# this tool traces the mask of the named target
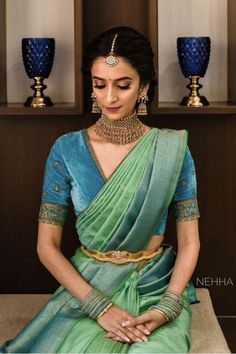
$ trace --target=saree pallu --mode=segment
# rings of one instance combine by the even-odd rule
[[[152,128],[136,145],[97,194],[89,205],[77,218],[76,226],[81,244],[88,248],[104,252],[114,250],[123,250],[131,252],[137,252],[143,250],[148,244],[152,235],[162,216],[168,208],[174,193],[182,165],[187,142],[187,131],[169,131]],[[80,310],[80,301],[75,298],[61,286],[57,290],[49,301],[43,308],[24,328],[14,339],[7,342],[0,348],[0,353],[182,353],[187,352],[190,346],[189,329],[191,317],[190,302],[196,301],[193,287],[189,284],[184,293],[184,308],[177,319],[164,325],[153,331],[146,342],[129,344],[117,342],[105,337],[106,331],[93,320],[84,315]],[[78,249],[70,261],[82,276],[93,286],[110,298],[114,303],[127,311],[134,316],[140,315],[160,299],[168,286],[175,261],[175,252],[171,246],[163,244],[161,253],[146,262],[141,270],[137,271],[138,263],[115,264],[108,262],[104,262],[88,257]]]

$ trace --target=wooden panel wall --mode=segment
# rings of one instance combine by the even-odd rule
[[[139,31],[141,31],[148,36],[148,3],[141,0],[133,0],[127,1],[119,0],[113,1],[99,0],[86,0],[84,4],[84,13],[85,15],[84,19],[85,43],[90,42],[95,36],[104,31],[110,28],[123,25],[132,27]]]
[[[5,103],[7,98],[6,97],[6,0],[0,0],[0,104]]]
[[[158,38],[157,31],[157,0],[151,0],[146,1],[140,0],[131,0],[127,1],[121,0],[113,0],[109,1],[105,0],[86,0],[83,5],[84,9],[84,19],[83,30],[84,46],[87,46],[90,41],[97,36],[97,35],[110,28],[118,26],[129,26],[144,34],[150,41],[155,55],[154,62],[156,70],[158,66],[157,59]],[[89,82],[85,85],[85,108],[87,111],[91,104],[91,86]],[[154,101],[157,102],[158,90],[156,90]],[[156,111],[154,105],[152,105],[152,113]]]
[[[0,283],[0,293],[46,293],[54,290],[57,284],[39,262],[36,255],[37,217],[39,207],[45,160],[52,142],[60,135],[66,132],[80,129],[91,124],[94,118],[73,116],[61,117],[33,116],[23,117],[1,117],[0,118],[0,192],[1,197],[0,208],[1,221],[0,226],[0,248],[1,252]],[[236,193],[236,139],[236,115],[199,115],[156,115],[146,120],[147,124],[152,126],[179,129],[187,128],[189,132],[189,145],[197,168],[200,214],[200,231],[202,247],[196,271],[192,279],[196,284],[199,279],[205,281],[205,286],[209,288],[218,315],[233,315],[235,310],[236,262],[235,252],[236,244],[236,205],[235,201]],[[65,226],[63,245],[63,250],[67,256],[71,256],[78,245],[74,227],[74,217],[71,210]],[[175,226],[171,219],[166,234],[168,242],[175,243]],[[235,285],[227,284],[230,277]]]
[[[228,0],[228,100],[235,103],[236,101],[236,73],[235,69],[236,63],[236,37],[235,24],[236,8],[236,4],[235,0]]]

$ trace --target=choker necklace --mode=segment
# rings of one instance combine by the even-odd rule
[[[111,143],[116,144],[124,145],[134,141],[141,137],[145,133],[145,128],[141,121],[138,119],[136,111],[131,115],[121,119],[116,120],[112,120],[108,118],[102,114],[95,124],[95,130],[98,135],[106,140]]]

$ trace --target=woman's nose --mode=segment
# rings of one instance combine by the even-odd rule
[[[117,101],[117,96],[114,89],[115,88],[109,87],[107,91],[107,101],[108,103],[112,103]]]

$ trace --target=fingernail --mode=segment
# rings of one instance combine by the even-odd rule
[[[130,340],[127,336],[126,339],[126,341],[130,342]]]
[[[148,341],[148,338],[146,338],[142,339],[146,342]]]
[[[128,326],[130,325],[130,321],[124,321],[123,323],[122,321],[122,325],[123,327]]]
[[[142,342],[142,341],[140,338],[136,338],[137,343],[138,342]]]
[[[150,334],[150,330],[149,332],[146,328],[144,331],[145,334],[149,335]]]

